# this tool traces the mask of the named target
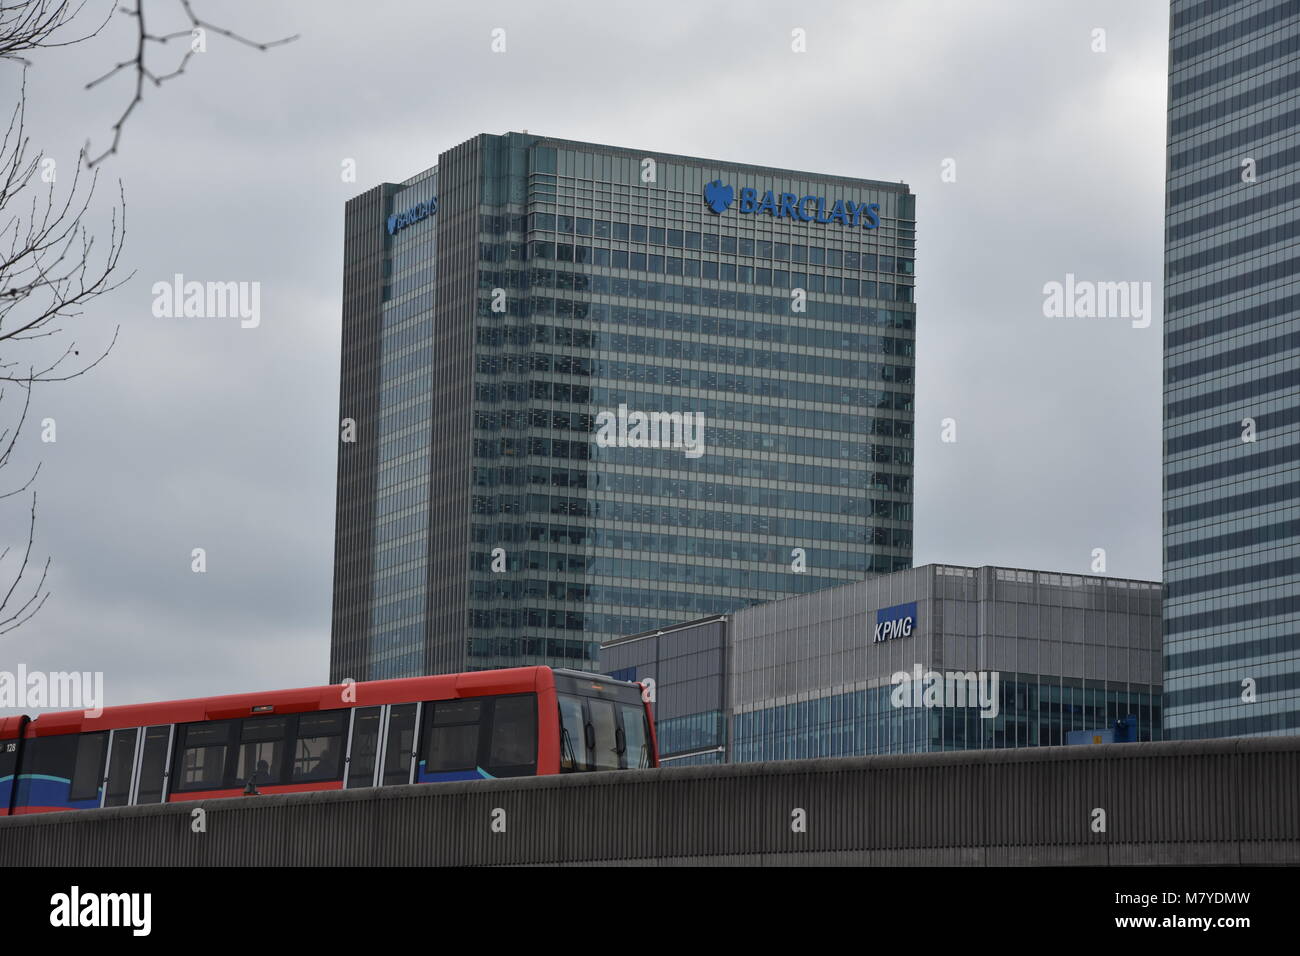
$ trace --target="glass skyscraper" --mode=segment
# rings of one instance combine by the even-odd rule
[[[1170,26],[1164,337],[1164,716],[1166,736],[1173,739],[1294,733],[1300,728],[1300,243],[1300,5],[1293,0],[1173,0]]]
[[[379,185],[347,203],[331,679],[373,679],[532,663],[596,669],[603,640],[912,566],[915,201],[907,185],[708,160],[510,133],[480,135],[440,155],[437,166],[403,183]]]

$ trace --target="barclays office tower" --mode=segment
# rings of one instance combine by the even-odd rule
[[[1164,716],[1166,737],[1174,739],[1294,733],[1300,728],[1300,244],[1300,6],[1296,0],[1174,0],[1171,12],[1166,233],[1164,487]]]
[[[372,679],[528,664],[597,668],[602,640],[911,566],[915,201],[908,186],[507,133],[480,135],[440,155],[437,166],[401,184],[381,184],[347,203],[342,371],[331,679]]]

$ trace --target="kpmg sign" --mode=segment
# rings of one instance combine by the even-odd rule
[[[910,636],[915,626],[917,611],[916,601],[877,610],[877,622],[874,634],[874,643]]]
[[[390,236],[394,234],[407,226],[436,214],[437,210],[437,196],[427,201],[420,203],[401,213],[395,213],[387,218],[387,229]]]
[[[836,199],[832,205],[825,197],[809,195],[800,197],[790,193],[775,194],[769,189],[760,197],[756,189],[747,187],[739,190],[739,201],[736,205],[737,212],[744,214],[766,213],[776,218],[788,218],[805,222],[829,223],[835,222],[844,226],[874,229],[880,225],[878,203],[856,203],[851,200]],[[733,187],[716,180],[705,185],[703,193],[706,204],[715,214],[721,214],[731,207],[737,196]]]

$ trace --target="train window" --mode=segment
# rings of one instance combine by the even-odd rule
[[[630,769],[646,768],[650,766],[650,746],[648,733],[646,712],[643,706],[619,704],[623,724],[625,747],[625,766]]]
[[[233,720],[192,724],[183,727],[184,740],[179,763],[179,780],[174,779],[172,785],[175,791],[213,790],[222,788],[225,781],[225,768],[234,724]]]
[[[63,734],[31,739],[26,742],[16,804],[22,806],[65,806],[65,797],[57,782],[64,781],[68,783],[66,802],[98,800],[103,774],[107,731],[87,734]]]
[[[154,804],[162,802],[163,794],[164,775],[171,728],[168,724],[146,728],[145,733],[144,744],[137,797],[137,804]]]
[[[292,783],[332,780],[340,779],[348,712],[343,710],[301,715],[298,725],[291,779]]]
[[[58,786],[59,781],[70,781],[76,759],[77,739],[75,735],[56,735],[29,739],[25,743],[21,770],[15,802],[15,806],[37,806],[62,805],[62,788]]]
[[[480,698],[459,700],[441,701],[426,704],[425,734],[423,752],[425,773],[475,769],[478,765],[481,719],[484,704]]]
[[[108,765],[107,786],[104,803],[105,807],[126,806],[129,800],[138,728],[113,731],[112,742]]]
[[[391,706],[390,710],[384,761],[383,780],[384,785],[406,784],[410,782],[411,757],[414,741],[416,713],[416,703]]]
[[[488,755],[485,769],[495,777],[530,775],[536,773],[537,721],[537,703],[535,695],[524,695],[496,697],[493,702],[492,730]]]
[[[98,798],[101,784],[108,736],[107,732],[94,733],[77,735],[77,752],[69,789],[69,800],[73,801],[94,799]]]
[[[604,700],[588,699],[592,731],[590,738],[593,742],[591,760],[594,770],[610,770],[619,769],[621,755],[619,751],[616,730],[614,705],[612,701]]]
[[[284,717],[245,718],[241,732],[241,742],[238,766],[236,772],[236,785],[244,785],[256,776],[254,782],[258,785],[277,784],[282,782],[285,746],[288,718]]]
[[[582,701],[576,697],[562,694],[559,698],[559,706],[561,721],[561,771],[585,771],[588,767],[588,757]]]
[[[354,721],[347,784],[349,788],[373,786],[375,765],[380,727],[381,708],[377,707],[357,709]]]

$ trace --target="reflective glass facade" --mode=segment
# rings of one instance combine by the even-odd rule
[[[441,155],[437,167],[399,186],[383,184],[347,204],[342,417],[357,420],[356,442],[341,443],[331,678],[371,679],[535,663],[597,669],[602,640],[908,567],[912,559],[915,201],[907,186],[511,134],[477,137]],[[704,416],[702,455],[689,457],[681,448],[605,446],[595,441],[600,415],[625,407],[634,413]],[[389,229],[389,219],[437,196],[436,212]],[[706,199],[705,185],[730,184],[732,204]],[[773,208],[755,208],[768,191]]]
[[[1281,0],[1174,0],[1171,9],[1164,333],[1164,696],[1166,734],[1173,739],[1294,733],[1300,728],[1300,310],[1300,4]]]
[[[1137,740],[1158,740],[1162,737],[1160,584],[1153,582],[1009,569],[930,565],[740,610],[726,617],[630,636],[604,646],[606,665],[626,679],[653,679],[656,687],[661,752],[666,762],[748,761],[968,749],[1064,745],[1070,730],[1105,730],[1120,719],[1135,716]],[[987,706],[956,695],[929,706],[897,705],[895,675],[919,668],[955,682],[984,674]],[[905,634],[877,641],[876,624],[907,614]]]

